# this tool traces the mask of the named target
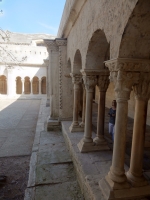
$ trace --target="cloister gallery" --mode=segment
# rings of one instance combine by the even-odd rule
[[[150,108],[148,107],[150,95],[150,1],[148,0],[85,0],[66,0],[65,6],[58,32],[57,38],[44,38],[36,43],[43,45],[47,48],[48,54],[44,54],[45,50],[36,50],[36,55],[33,51],[26,52],[31,60],[33,56],[39,59],[44,60],[44,64],[36,65],[32,63],[32,68],[23,71],[23,76],[17,74],[15,78],[18,93],[46,93],[45,84],[47,80],[47,100],[50,104],[50,116],[48,119],[47,126],[49,130],[54,129],[62,125],[62,131],[65,131],[64,121],[72,121],[68,130],[72,134],[81,133],[82,139],[74,145],[68,145],[72,148],[78,148],[81,154],[96,151],[108,151],[109,148],[104,133],[105,107],[110,107],[113,99],[116,99],[117,103],[115,130],[112,161],[106,176],[102,177],[98,180],[98,187],[105,199],[141,199],[150,195],[150,190],[149,179],[146,178],[143,171],[143,155],[145,139],[145,131],[146,123],[150,126]],[[128,117],[134,118],[132,145],[129,170],[125,170],[125,153],[126,143],[127,121]],[[95,139],[92,135],[92,117],[93,101],[98,103],[97,132]],[[89,199],[97,199],[92,196],[95,191],[90,191],[90,184],[87,186],[88,178],[89,177],[82,178],[77,168],[77,175],[82,185],[86,185],[88,189],[87,191]],[[6,76],[1,76],[1,80],[6,80]],[[21,64],[21,70],[25,68],[24,64]],[[75,166],[80,167],[76,165],[76,157],[74,161]],[[93,176],[91,180],[98,178]],[[45,48],[39,45],[38,48]],[[46,60],[49,54],[49,61]],[[32,72],[33,67],[36,73]]]
[[[49,72],[50,76],[48,77],[50,102],[51,108],[50,119],[47,126],[49,127],[54,125],[53,119],[59,119],[59,121],[68,120],[73,117],[73,121],[69,129],[72,134],[76,134],[76,132],[84,132],[82,140],[76,144],[81,153],[94,151],[107,150],[108,146],[104,136],[104,124],[105,106],[109,107],[114,98],[117,102],[117,108],[115,130],[115,135],[112,162],[108,175],[99,180],[99,187],[106,199],[132,199],[140,198],[149,194],[150,188],[149,184],[144,175],[142,170],[146,120],[149,125],[150,112],[148,106],[148,102],[150,95],[150,12],[150,0],[139,0],[127,1],[123,0],[119,1],[115,0],[110,1],[102,0],[97,0],[93,1],[87,0],[67,0],[65,6],[58,33],[57,38],[53,40],[49,40],[45,39],[44,42],[47,47],[51,61],[49,68]],[[130,167],[127,173],[124,168],[127,124],[127,116],[134,118],[134,121]],[[98,104],[97,135],[93,140],[92,135],[92,104],[94,99]],[[78,119],[82,110],[82,122]]]

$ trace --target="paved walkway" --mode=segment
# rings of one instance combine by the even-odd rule
[[[0,157],[22,156],[27,155],[31,155],[31,153],[35,132],[36,124],[40,106],[40,101],[42,100],[33,100],[31,99],[27,100],[19,99],[15,100],[11,99],[1,99],[0,102]]]

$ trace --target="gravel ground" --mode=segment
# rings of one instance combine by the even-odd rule
[[[18,157],[14,157],[0,158],[0,175],[5,175],[7,176],[7,180],[5,184],[4,185],[0,185],[0,200],[23,200],[24,198],[24,193],[27,186],[28,176],[29,172],[29,168],[30,156],[20,156]]]

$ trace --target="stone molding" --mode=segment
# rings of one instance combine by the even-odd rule
[[[102,91],[106,92],[108,88],[110,81],[109,80],[109,76],[107,75],[99,75],[98,78],[97,85],[99,89],[99,91]]]
[[[67,40],[65,39],[56,39],[56,42],[57,46],[67,46]]]
[[[148,101],[150,97],[150,73],[141,73],[140,75],[140,79],[138,84],[133,86],[133,90],[135,95],[135,98],[141,100]]]
[[[141,72],[150,72],[150,60],[144,59],[139,59],[123,58],[119,58],[115,59],[109,60],[105,62],[105,66],[108,67],[109,71],[120,71],[118,70],[124,71]]]

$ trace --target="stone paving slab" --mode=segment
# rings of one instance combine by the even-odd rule
[[[84,200],[83,196],[77,183],[73,164],[68,150],[65,143],[64,137],[60,131],[52,131],[48,132],[44,130],[45,125],[44,124],[47,119],[49,112],[46,111],[50,109],[48,107],[45,109],[46,104],[43,102],[41,102],[39,116],[38,114],[38,119],[37,123],[35,136],[32,150],[32,154],[30,162],[30,168],[28,184],[28,188],[26,189],[25,196],[24,200],[51,200],[49,199],[56,200]]]

